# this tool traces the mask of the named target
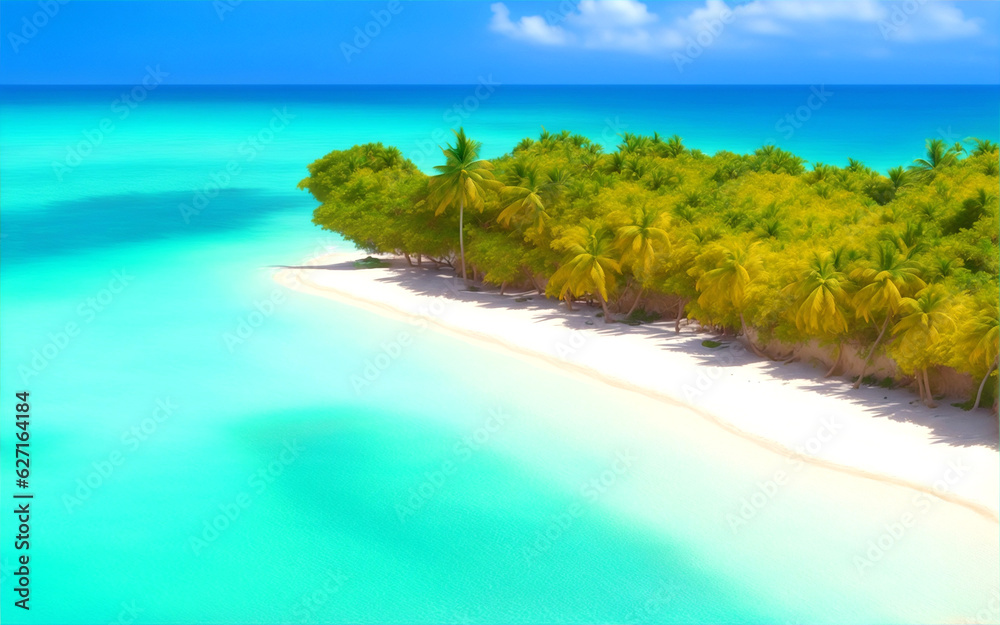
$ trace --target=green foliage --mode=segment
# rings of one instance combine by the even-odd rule
[[[662,318],[661,314],[654,312],[648,312],[641,308],[638,308],[631,312],[625,319],[626,323],[637,325],[656,322]]]
[[[386,261],[370,256],[354,262],[353,266],[358,269],[383,268],[391,266]]]
[[[544,289],[549,296],[600,303],[607,322],[615,313],[627,323],[644,322],[649,296],[672,296],[680,313],[722,330],[751,330],[760,342],[776,337],[793,343],[817,339],[824,345],[853,344],[865,355],[886,354],[905,372],[917,375],[937,366],[950,366],[980,379],[996,375],[1000,214],[997,197],[1000,155],[994,142],[974,139],[952,147],[939,140],[927,140],[922,158],[882,174],[853,159],[843,167],[815,163],[807,170],[804,160],[775,146],[764,146],[747,155],[722,151],[710,156],[684,146],[681,138],[624,134],[610,154],[584,136],[544,131],[537,139],[524,139],[509,153],[488,161],[478,159],[479,144],[460,131],[430,179],[395,149],[374,142],[331,153],[309,165],[309,176],[299,184],[320,202],[312,220],[369,251],[419,254],[458,267],[464,246],[469,268],[489,284]],[[929,389],[920,392],[930,402]]]

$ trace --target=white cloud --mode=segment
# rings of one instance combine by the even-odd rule
[[[654,44],[652,35],[646,27],[659,19],[657,15],[649,12],[646,5],[636,0],[581,0],[577,6],[577,12],[567,15],[567,24],[580,33],[580,39],[585,47],[593,48],[643,51],[651,48]]]
[[[757,0],[735,8],[737,13],[755,16],[764,16],[771,19],[798,22],[823,22],[831,20],[843,20],[869,22],[883,18],[886,12],[885,6],[873,0],[803,1]]]
[[[958,7],[935,2],[926,2],[909,15],[900,6],[895,8],[881,24],[888,39],[909,42],[943,40],[976,36],[981,32],[979,21],[967,19]]]
[[[561,21],[566,27],[552,24],[541,16],[526,16],[512,22],[508,7],[500,2],[491,5],[493,15],[490,25],[491,30],[513,38],[545,45],[581,45],[585,47],[648,53],[681,49],[695,42],[710,40],[714,42],[725,30],[725,38],[735,45],[745,45],[773,37],[793,37],[809,40],[836,38],[872,43],[884,40],[904,42],[932,41],[977,36],[982,30],[977,20],[967,19],[959,7],[944,1],[912,0],[908,2],[881,2],[877,0],[844,0],[830,1],[796,0],[756,0],[731,6],[722,0],[707,0],[686,15],[665,21],[640,0],[582,0]]]
[[[550,26],[542,16],[526,16],[521,18],[516,22],[511,21],[509,9],[502,3],[495,3],[490,7],[493,14],[490,24],[490,29],[509,37],[543,45],[563,45],[569,42],[570,38],[564,29],[558,26]]]
[[[581,0],[577,6],[578,13],[569,14],[568,18],[571,22],[584,26],[603,28],[633,28],[642,26],[658,20],[658,16],[650,12],[645,4],[636,0]]]

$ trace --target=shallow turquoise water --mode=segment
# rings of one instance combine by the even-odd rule
[[[2,516],[4,621],[40,623],[115,622],[137,612],[136,622],[964,622],[989,608],[998,580],[996,526],[965,510],[897,488],[788,463],[687,413],[622,391],[603,388],[429,331],[282,288],[272,281],[272,265],[295,263],[344,242],[309,225],[313,200],[294,188],[308,162],[332,149],[379,138],[419,160],[422,142],[448,127],[443,111],[468,95],[466,88],[366,90],[350,97],[337,90],[219,90],[164,87],[124,120],[108,109],[115,89],[5,91],[0,111],[0,174],[3,178],[0,395],[9,414],[19,389],[32,392],[32,611],[13,609],[13,515]],[[599,136],[615,115],[634,132],[680,133],[694,148],[750,150],[774,132],[774,120],[797,105],[809,88],[591,91],[507,87],[471,111],[466,125],[492,156],[543,125]],[[913,159],[937,128],[996,139],[997,89],[832,88],[836,96],[784,145],[813,160],[840,163],[853,155],[881,169]],[[402,331],[413,339],[371,385],[358,393],[350,382]],[[107,117],[115,124],[88,156],[58,179],[53,163]],[[859,572],[855,558],[907,512],[918,519],[869,569]],[[793,475],[735,532],[727,519],[779,471]],[[186,221],[181,210],[233,161],[238,168],[218,194]],[[3,427],[2,496],[11,492],[13,427]],[[284,108],[294,117],[270,138],[259,135]],[[741,97],[740,114],[723,114]]]

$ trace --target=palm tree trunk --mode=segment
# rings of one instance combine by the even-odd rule
[[[679,329],[680,323],[682,319],[684,307],[686,303],[684,299],[680,299],[678,303],[678,307],[677,316],[675,323],[675,334],[679,334]]]
[[[405,252],[404,251],[404,256],[409,266],[413,266],[409,253]]]
[[[422,266],[422,254],[417,254],[417,266]]]
[[[916,382],[919,398],[921,402],[925,402],[925,394],[923,386],[922,378],[919,371],[914,371],[914,378]]]
[[[631,307],[626,316],[628,317],[632,315],[632,314],[636,309],[639,302],[644,291],[645,286],[642,286],[639,291]]]
[[[462,195],[460,199],[460,222],[459,226],[460,230],[460,250],[462,270],[462,276],[465,285],[467,289],[469,285],[466,270],[464,251],[464,195]]]
[[[922,371],[922,375],[924,380],[924,384],[926,396],[925,404],[930,408],[934,408],[936,407],[931,390],[927,368],[925,367]]]
[[[857,379],[853,386],[854,389],[859,388],[865,372],[870,361],[874,354],[876,349],[880,342],[888,326],[891,316],[888,312],[882,328],[877,338],[865,360]]]
[[[574,311],[574,309],[572,305],[573,300],[572,296],[569,296],[565,298],[565,300],[566,304],[569,311]]]
[[[993,371],[998,365],[998,361],[1000,361],[1000,356],[994,362],[983,378],[979,387],[976,398],[975,402],[972,408],[974,410],[978,408],[980,404],[983,391],[986,383]]]
[[[834,372],[838,366],[842,358],[843,352],[843,343],[838,343],[838,352],[837,357],[831,368],[827,372],[824,377],[830,377]]]
[[[505,288],[507,283],[505,282],[507,281],[503,281],[500,287],[500,295],[504,295]]]
[[[758,348],[755,345],[749,336],[746,330],[747,326],[745,321],[743,311],[740,312],[741,330],[742,333],[746,339],[748,345],[754,353],[758,356],[763,358],[767,358],[766,354],[765,354]]]
[[[607,303],[604,298],[604,297],[599,294],[598,296],[604,315],[604,323],[608,324],[611,322],[610,315],[608,310]]]

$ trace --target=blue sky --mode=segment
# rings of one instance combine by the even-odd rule
[[[1000,3],[917,0],[884,3],[877,0],[788,0],[639,2],[635,0],[570,0],[546,2],[309,2],[233,0],[155,2],[23,1],[5,0],[0,5],[0,82],[8,84],[133,84],[145,74],[147,65],[168,73],[171,84],[466,84],[491,76],[503,84],[730,83],[832,84],[859,83],[1000,83]]]

